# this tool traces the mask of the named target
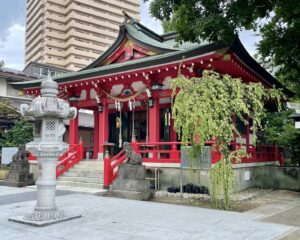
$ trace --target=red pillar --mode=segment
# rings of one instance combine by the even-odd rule
[[[236,137],[237,137],[236,133],[234,133],[234,137],[232,149],[234,151],[236,151],[237,147]],[[235,128],[237,127],[236,124],[236,116],[234,113],[232,117],[232,122]]]
[[[103,188],[105,189],[109,189],[109,185],[112,183],[112,175],[111,160],[108,154],[105,154],[104,157],[104,181]]]
[[[149,108],[149,142],[159,142],[160,138],[160,117],[159,115],[160,111],[159,106],[159,98],[155,98],[157,99],[154,99],[154,106],[151,108]],[[152,157],[153,159],[157,159],[158,158],[158,154],[157,153],[153,153]],[[158,150],[159,148],[159,146],[155,148],[154,149]],[[149,154],[149,158],[151,158],[150,156]]]
[[[248,123],[246,126],[247,127],[246,132],[246,151],[248,155],[250,149],[250,147],[249,149],[250,139],[250,128],[249,124],[250,120],[249,122],[250,119],[249,114],[246,118],[246,119]]]
[[[157,97],[154,101],[154,106],[151,108],[149,108],[149,142],[159,142],[160,138],[160,119],[159,112],[160,114],[159,104],[159,100]]]
[[[77,109],[78,113],[77,111],[77,116],[73,119],[70,120],[69,131],[69,144],[78,144],[78,131],[79,131],[78,127],[79,113],[79,109]]]
[[[94,132],[93,151],[94,155],[93,158],[96,159],[98,158],[99,146],[99,114],[98,110],[94,110]]]
[[[102,159],[103,159],[104,155],[104,148],[103,144],[106,142],[108,142],[108,129],[109,131],[108,120],[109,112],[108,105],[106,99],[107,98],[102,98],[101,101],[103,108],[102,107],[103,111],[101,112],[99,112],[98,123],[99,121],[99,137],[98,148],[99,158]]]

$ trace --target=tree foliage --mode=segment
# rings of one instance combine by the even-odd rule
[[[0,147],[17,147],[21,145],[25,144],[33,140],[33,125],[27,121],[25,120],[21,120],[13,127],[0,135]]]
[[[7,118],[19,118],[21,114],[19,113],[15,107],[11,105],[8,101],[2,100],[0,100],[0,117]]]
[[[258,49],[264,61],[270,61],[275,65],[278,72],[278,76],[283,83],[287,83],[292,90],[298,90],[300,81],[300,49],[299,45],[300,33],[300,2],[297,0],[240,0],[235,1],[209,0],[153,0],[150,5],[150,11],[153,16],[163,22],[163,27],[168,31],[172,30],[178,32],[178,41],[185,41],[198,42],[202,40],[208,40],[213,42],[220,41],[231,43],[237,33],[244,29],[260,30],[262,39],[258,45]]]
[[[280,147],[290,148],[291,153],[291,158],[292,164],[296,165],[300,165],[300,129],[295,129],[294,121],[288,117],[295,111],[291,110],[280,112],[268,112],[263,120],[265,126],[264,131],[264,135],[268,142],[276,144]]]
[[[230,144],[239,133],[233,122],[233,115],[240,119],[244,124],[248,124],[246,116],[250,114],[250,109],[254,114],[254,123],[253,130],[260,128],[262,119],[265,115],[264,102],[269,101],[274,101],[280,107],[281,91],[276,89],[270,89],[266,90],[261,83],[253,83],[245,84],[240,79],[234,78],[228,75],[221,75],[212,71],[204,71],[201,78],[194,78],[188,79],[182,76],[173,80],[172,85],[173,91],[172,116],[174,119],[174,127],[180,138],[183,144],[191,141],[193,147],[198,152],[206,142],[212,139],[216,141],[215,147],[217,146],[222,155],[222,159],[211,169],[211,195],[214,203],[220,196],[223,200],[223,208],[228,209],[230,203],[229,194],[234,184],[234,174],[231,164],[231,160],[239,161],[242,153],[240,151],[232,152],[229,148]]]

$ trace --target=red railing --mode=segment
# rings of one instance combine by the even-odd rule
[[[59,159],[60,160],[56,167],[56,177],[58,177],[65,172],[70,168],[76,164],[81,160],[83,159],[83,144],[81,143],[77,144],[71,144],[69,150],[64,153]]]
[[[133,150],[137,153],[141,154],[143,158],[143,163],[181,163],[180,148],[181,142],[150,142],[146,143],[138,142],[133,142],[132,144]],[[242,144],[232,143],[232,149],[245,148],[247,153],[247,157],[242,159],[241,163],[269,162],[274,161],[279,161],[280,165],[284,164],[283,163],[283,158],[280,154],[277,146],[256,146],[249,144]],[[124,150],[123,150],[111,159],[108,154],[105,155],[104,162],[104,188],[108,189],[113,180],[117,177],[117,169],[119,165],[123,163],[126,158]],[[214,164],[221,159],[221,155],[216,146],[215,145],[215,141],[208,141],[204,144],[207,146],[211,146],[211,163]]]
[[[118,166],[122,164],[126,158],[125,151],[123,150],[116,155],[112,158],[109,157],[108,152],[105,154],[104,161],[104,182],[103,187],[104,189],[108,189],[113,180],[117,177],[117,174]]]
[[[58,158],[58,162],[59,161],[56,167],[56,177],[58,177],[81,160],[84,158],[84,148],[82,143],[78,143],[80,144],[71,144],[70,143],[69,148],[65,153],[64,151],[63,155]],[[36,156],[34,156],[30,153],[29,152],[28,160],[34,161],[37,160]]]
[[[132,144],[134,151],[142,155],[143,159],[143,162],[147,162],[151,163],[155,162],[160,163],[180,163],[180,147],[181,143],[179,142],[154,142],[148,143],[134,142],[136,143],[132,143]]]
[[[153,142],[149,143],[133,142],[132,144],[133,150],[137,153],[141,154],[143,158],[143,163],[180,163],[180,150],[178,149],[181,144],[180,142]],[[104,158],[104,189],[108,189],[113,180],[117,177],[118,172],[117,171],[118,166],[123,163],[126,157],[124,150],[123,150],[116,155],[111,160],[107,153]]]
[[[242,159],[241,163],[246,163],[265,162],[269,162],[278,161],[280,165],[283,165],[284,161],[284,159],[279,150],[277,146],[277,145],[272,146],[262,145],[255,146],[250,144],[248,145],[245,144],[244,146],[246,147],[248,157]]]
[[[279,150],[277,146],[278,145],[270,146],[264,145],[260,145],[256,146],[252,144],[247,144],[233,143],[232,142],[231,147],[233,151],[237,149],[244,149],[247,155],[246,157],[242,158],[240,163],[251,163],[264,162],[268,162],[279,161],[280,165],[283,165],[284,159]],[[212,159],[211,163],[213,164],[217,162],[221,159],[221,155],[212,145]],[[213,141],[209,144],[213,145]]]

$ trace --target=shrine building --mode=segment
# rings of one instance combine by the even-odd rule
[[[188,78],[201,76],[203,70],[210,69],[222,74],[228,74],[234,77],[241,78],[244,83],[259,82],[266,88],[276,87],[284,89],[285,94],[290,94],[278,81],[254,60],[245,49],[238,37],[230,44],[204,42],[175,44],[176,33],[157,34],[133,19],[127,19],[120,29],[117,39],[108,49],[93,62],[78,72],[72,72],[53,78],[59,85],[59,97],[69,101],[70,105],[75,107],[79,110],[84,109],[93,111],[94,128],[92,145],[88,146],[83,142],[84,148],[91,148],[93,153],[93,159],[103,160],[106,151],[108,149],[110,161],[109,170],[105,170],[109,176],[104,185],[109,185],[115,177],[114,169],[118,164],[112,165],[116,161],[121,163],[124,158],[122,151],[122,142],[133,142],[136,150],[142,154],[144,162],[154,166],[162,166],[170,164],[177,165],[182,161],[179,141],[173,127],[173,120],[171,114],[171,86],[172,79],[177,77],[179,71]],[[250,126],[246,126],[242,123],[236,122],[241,135],[235,142],[241,144],[247,151],[249,157],[241,163],[280,164],[283,159],[276,146],[253,146],[253,139],[254,134],[250,129],[252,122],[249,115]],[[16,89],[23,90],[26,95],[36,96],[40,95],[41,79],[10,84]],[[80,137],[78,133],[78,115],[74,120],[70,120],[69,135],[70,152],[80,151],[75,147],[80,144]],[[209,159],[211,165],[217,162],[220,156],[211,149]],[[73,165],[86,156],[82,152],[77,157]],[[68,170],[69,166],[64,169],[59,175]],[[213,142],[208,142],[206,146],[211,146]],[[276,109],[270,105],[270,109]]]

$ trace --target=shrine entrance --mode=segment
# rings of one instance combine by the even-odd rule
[[[131,142],[133,133],[135,134],[135,139],[140,142],[146,142],[147,136],[147,110],[141,110],[140,111],[130,112],[131,111],[125,112],[116,112],[109,114],[109,142],[114,144],[114,154],[118,153],[122,147],[123,142]],[[133,131],[133,125],[134,127],[134,133]],[[121,134],[120,132],[121,129]]]
[[[122,112],[116,111],[109,114],[109,133],[108,142],[114,144],[114,149],[113,151],[116,155],[122,148],[122,144],[125,142],[132,142],[132,136],[134,133],[134,137],[137,142],[149,142],[149,132],[146,130],[149,129],[149,118],[147,109],[140,109],[133,111],[126,111]],[[159,141],[164,142],[172,141],[176,140],[176,132],[175,137],[171,135],[175,133],[171,129],[172,120],[171,117],[171,111],[170,107],[160,109],[159,114],[159,123],[156,124],[159,126]]]

